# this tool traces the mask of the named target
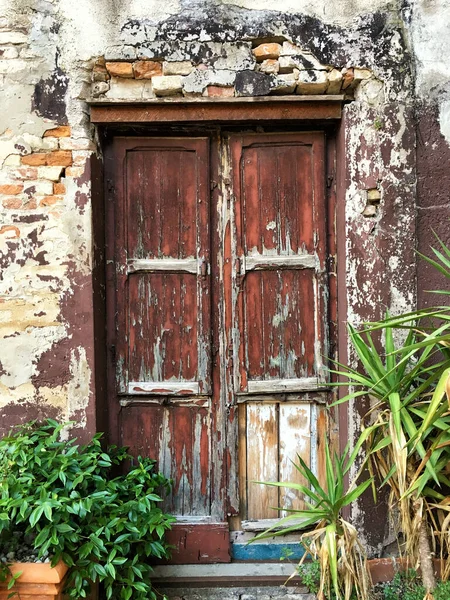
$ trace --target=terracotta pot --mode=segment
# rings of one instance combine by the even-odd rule
[[[20,576],[11,590],[7,590],[7,583],[0,583],[0,600],[7,600],[8,596],[13,592],[17,592],[16,598],[20,598],[20,600],[61,600],[64,581],[68,568],[61,560],[53,569],[49,563],[11,563],[10,570],[13,575],[22,572]]]
[[[374,559],[368,560],[368,565],[372,578],[374,584],[387,582],[391,581],[396,573],[400,571],[404,571],[412,567],[412,566],[407,559],[393,558],[384,558],[382,559]],[[434,559],[435,576],[440,576],[441,570],[441,559]]]

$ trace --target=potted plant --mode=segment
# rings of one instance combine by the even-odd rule
[[[31,575],[22,573],[23,567],[14,563],[27,553],[31,559],[42,563],[34,566],[45,570],[50,565],[52,574],[59,572],[62,581],[66,566],[69,572],[64,580],[64,587],[69,597],[75,599],[87,597],[91,582],[100,582],[107,600],[156,600],[149,577],[151,570],[150,557],[163,558],[168,556],[168,548],[163,537],[174,519],[159,508],[162,492],[169,487],[169,481],[154,469],[154,460],[138,458],[125,474],[124,467],[131,459],[124,448],[111,447],[104,451],[101,444],[101,434],[96,434],[90,443],[79,447],[74,440],[61,440],[60,433],[68,426],[49,419],[42,424],[31,422],[16,428],[11,434],[0,441],[0,556],[3,587],[23,586]],[[59,580],[59,586],[52,597],[56,598],[61,586]]]

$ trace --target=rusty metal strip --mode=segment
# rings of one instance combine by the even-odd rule
[[[119,105],[91,105],[91,121],[96,124],[129,123],[194,122],[211,121],[222,122],[241,121],[308,120],[336,120],[341,118],[341,108],[342,100],[340,96],[338,100],[309,100],[295,101],[284,99],[277,101],[265,98],[263,102],[242,102],[228,103],[222,102],[198,103],[151,103],[144,105],[123,104]]]

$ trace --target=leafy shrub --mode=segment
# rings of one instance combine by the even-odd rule
[[[383,600],[423,600],[426,593],[425,589],[421,584],[421,582],[415,570],[411,569],[410,570],[396,574],[391,582],[386,583],[383,587]]]
[[[148,577],[152,569],[148,563],[148,557],[168,557],[168,548],[164,540],[164,534],[174,520],[158,507],[161,491],[167,490],[170,484],[164,476],[154,471],[154,460],[138,458],[128,474],[114,476],[114,470],[119,472],[131,458],[124,448],[111,447],[105,452],[100,444],[101,434],[96,434],[89,444],[82,446],[75,445],[75,440],[63,441],[59,440],[61,431],[66,426],[49,419],[42,425],[32,422],[17,428],[0,442],[0,548],[7,549],[13,538],[18,536],[31,542],[41,560],[50,554],[52,566],[62,559],[70,568],[67,589],[70,598],[85,598],[89,589],[89,582],[102,582],[107,600],[157,600]]]

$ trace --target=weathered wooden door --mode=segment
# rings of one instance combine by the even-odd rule
[[[132,453],[156,457],[160,469],[173,479],[173,490],[164,507],[179,518],[172,541],[179,547],[173,559],[179,562],[222,562],[230,560],[229,529],[255,531],[277,516],[274,506],[297,507],[302,502],[287,492],[255,485],[254,480],[291,480],[296,477],[290,461],[299,453],[316,469],[320,454],[317,427],[323,428],[326,377],[323,365],[327,336],[326,222],[324,179],[325,136],[321,133],[284,133],[276,134],[225,134],[209,137],[115,137],[108,159],[109,219],[108,242],[110,277],[109,305],[111,360],[110,424],[112,440],[130,446]]]

